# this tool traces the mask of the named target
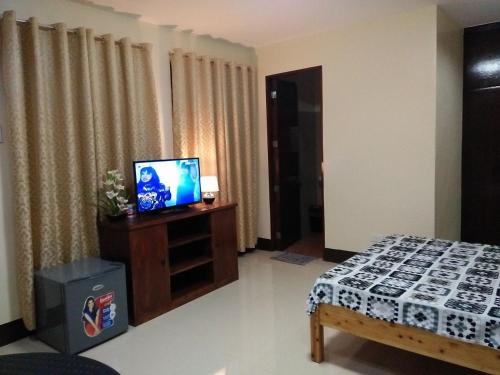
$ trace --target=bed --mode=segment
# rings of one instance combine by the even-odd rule
[[[312,360],[322,362],[324,358],[324,347],[323,330],[325,326],[341,330],[368,339],[474,369],[500,375],[500,247],[401,235],[390,235],[362,252],[322,274],[316,281],[308,297],[307,311],[310,315]]]

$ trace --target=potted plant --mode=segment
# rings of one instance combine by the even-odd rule
[[[120,171],[116,170],[111,170],[106,172],[103,183],[102,184],[100,196],[100,206],[105,212],[107,216],[110,220],[115,220],[127,215],[126,214],[128,199],[123,183],[124,179]]]

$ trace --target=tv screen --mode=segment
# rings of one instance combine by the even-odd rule
[[[184,159],[138,161],[134,161],[134,173],[135,189],[137,209],[139,213],[151,212],[171,208],[197,203],[201,201],[199,158],[186,158]]]

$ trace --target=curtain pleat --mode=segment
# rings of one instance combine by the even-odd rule
[[[124,109],[125,115],[124,122],[129,135],[128,140],[128,149],[133,158],[134,157],[139,154],[140,143],[140,136],[137,127],[133,125],[137,124],[137,113],[135,104],[137,100],[136,97],[136,90],[134,74],[133,56],[131,42],[129,38],[125,38],[121,40],[120,47],[121,59],[123,62],[123,75],[125,98]]]
[[[211,63],[208,57],[204,56],[197,62],[195,57],[195,64],[199,63],[199,81],[200,83],[196,97],[198,98],[198,107],[196,112],[198,113],[198,124],[206,130],[203,133],[199,132],[197,141],[198,147],[198,154],[203,156],[202,164],[203,169],[202,171],[204,175],[217,175],[217,153],[213,152],[215,139],[216,135],[215,128],[213,95],[211,94],[213,91],[211,75]]]
[[[107,139],[111,141],[114,154],[116,155],[113,167],[119,170],[125,170],[124,149],[124,143],[121,126],[124,125],[120,103],[120,94],[117,54],[116,47],[111,35],[109,34],[104,36],[103,49],[103,60],[96,63],[102,63],[105,68],[104,82],[108,89],[107,91],[108,101],[107,106],[101,106],[102,111],[107,112],[107,116],[109,127],[109,131]],[[105,153],[105,150],[98,150],[98,154]],[[103,124],[103,132],[105,129],[106,124]]]
[[[250,124],[258,124],[258,112],[257,110],[258,106],[257,99],[258,95],[257,88],[257,75],[254,67],[250,67],[249,70],[250,96],[249,94],[250,106]],[[250,238],[257,238],[257,231],[258,203],[257,192],[251,196],[251,220],[249,226],[250,234]],[[251,170],[250,177],[251,181],[249,187],[250,191],[258,192],[258,161],[257,157],[251,157]],[[258,149],[258,127],[256,126],[250,127],[251,140],[250,153],[256,153]]]
[[[70,84],[68,96],[72,98],[72,135],[67,141],[67,145],[75,145],[75,167],[80,168],[79,179],[75,185],[77,201],[79,205],[79,211],[85,215],[76,215],[76,219],[80,224],[79,235],[79,243],[75,245],[74,249],[82,249],[82,256],[94,255],[97,248],[97,233],[95,223],[95,219],[97,212],[95,205],[89,203],[97,198],[98,186],[94,183],[90,183],[98,177],[96,162],[96,140],[94,122],[94,111],[90,73],[87,31],[83,28],[79,28],[75,34],[68,34],[69,66],[70,70],[68,78]],[[76,95],[71,93],[79,93]]]
[[[36,19],[31,19],[28,24],[17,25],[14,12],[5,12],[1,20],[1,62],[5,90],[9,143],[12,155],[15,208],[18,286],[22,317],[28,329],[35,329],[33,274],[35,270],[99,254],[96,223],[97,213],[96,205],[100,178],[108,169],[119,169],[131,177],[132,161],[135,157],[156,158],[161,157],[161,143],[150,48],[133,49],[128,38],[117,45],[111,35],[105,36],[103,41],[95,39],[93,31],[81,28],[70,34],[64,24],[55,24],[55,30],[41,30]]]
[[[217,176],[220,186],[225,187],[227,186],[227,171],[228,167],[227,148],[226,114],[224,110],[226,103],[223,92],[225,92],[224,88],[225,83],[224,76],[224,64],[220,59],[216,59],[212,65],[212,73],[213,79],[212,92],[214,107],[214,119],[215,139],[216,165],[217,173],[213,174]],[[228,190],[224,189],[219,192],[219,199],[223,202],[228,202]]]
[[[29,153],[28,123],[26,91],[30,77],[24,75],[24,68],[22,63],[21,42],[21,35],[18,31],[14,12],[8,12],[3,15],[2,21],[2,45],[0,50],[2,55],[2,68],[4,77],[11,77],[4,81],[6,103],[10,103],[7,112],[7,122],[17,124],[10,129],[12,139],[18,143],[12,150],[12,156],[15,166],[12,170],[17,192],[16,197],[15,212],[16,218],[17,246],[21,249],[32,249],[34,244],[34,233],[32,233],[32,220],[31,216],[32,208],[30,192],[31,188],[30,173],[30,160],[25,156]],[[34,262],[34,253],[27,251],[21,251],[17,253],[16,261],[18,272],[18,283],[19,289],[28,291],[20,299],[20,308],[23,313],[32,309],[33,303],[33,279],[21,271]],[[28,314],[26,319],[31,319],[31,325],[34,319],[33,314]]]
[[[199,156],[202,175],[217,175],[220,191],[218,197],[221,202],[238,202],[237,219],[238,247],[239,251],[254,247],[256,242],[256,196],[257,192],[256,177],[256,107],[255,72],[253,68],[242,66],[216,59],[211,59],[205,56],[199,57],[192,53],[184,54],[182,50],[176,49],[171,57],[172,75],[174,155],[180,157]]]
[[[160,138],[159,127],[158,100],[156,94],[156,81],[153,74],[152,49],[152,45],[147,43],[142,43],[142,50],[130,47],[132,51],[133,76],[135,81],[135,101],[133,104],[136,109],[135,120],[132,124],[134,128],[134,132],[138,134],[135,149],[136,154],[132,154],[131,157],[136,160],[138,159],[143,160],[155,155],[161,155],[162,151],[161,136]],[[156,128],[158,131],[150,131],[151,128]]]
[[[73,116],[72,93],[69,63],[67,28],[62,24],[57,24],[55,32],[50,34],[54,47],[54,61],[53,70],[48,76],[59,75],[59,79],[53,88],[47,93],[49,97],[55,91],[58,104],[52,120],[47,122],[47,128],[52,130],[49,140],[54,142],[55,147],[51,148],[54,160],[50,163],[55,166],[52,170],[51,177],[57,194],[50,193],[53,197],[54,211],[49,213],[57,218],[57,226],[54,234],[59,237],[58,248],[51,252],[59,258],[52,263],[58,263],[71,260],[72,256],[77,253],[80,245],[82,232],[78,213],[82,210],[82,203],[80,199],[83,193],[78,183],[81,171],[78,164],[71,168],[67,168],[68,161],[79,161],[78,149],[74,143],[76,137],[75,120]],[[64,207],[58,197],[63,197],[73,205],[75,209],[69,210],[65,218],[68,222],[62,222]],[[63,184],[57,183],[57,179],[75,182],[70,184]],[[67,231],[62,227],[68,224],[74,231]],[[62,251],[65,247],[69,248],[67,252]],[[47,108],[47,113],[51,113],[51,108]],[[43,64],[50,62],[45,60]]]
[[[199,82],[199,72],[197,69],[196,55],[190,53],[188,56],[187,72],[188,98],[187,102],[190,107],[188,114],[188,119],[187,126],[189,137],[195,141],[188,143],[188,149],[186,155],[200,155],[199,148],[199,140],[202,135],[196,131],[196,125],[200,123],[200,107],[205,103],[200,103],[200,99],[205,99],[198,95],[200,83]]]

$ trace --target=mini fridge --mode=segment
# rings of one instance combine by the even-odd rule
[[[45,269],[35,272],[35,279],[37,328],[37,337],[41,340],[63,353],[75,354],[106,341],[128,330],[127,295],[126,287],[125,264],[107,261],[96,258],[88,258],[59,266]]]

